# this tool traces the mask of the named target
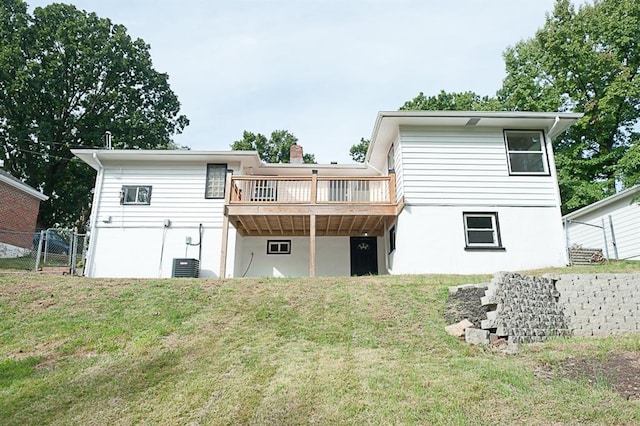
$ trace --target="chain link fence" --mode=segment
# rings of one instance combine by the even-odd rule
[[[87,235],[76,233],[68,229],[52,228],[31,233],[8,231],[0,230],[0,269],[43,271],[55,269],[63,273],[82,275],[88,244]]]

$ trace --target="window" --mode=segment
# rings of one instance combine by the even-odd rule
[[[511,174],[533,174],[548,175],[549,173],[544,140],[544,134],[540,131],[521,131],[504,131],[507,149],[509,169]]]
[[[387,168],[389,172],[390,172],[395,169],[394,150],[394,145],[392,144],[388,153],[387,160]]]
[[[206,183],[205,198],[210,199],[217,199],[224,198],[225,192],[227,165],[225,164],[208,164],[207,167]]]
[[[396,233],[395,226],[393,226],[389,231],[389,253],[391,253],[395,250],[396,246]]]
[[[463,213],[466,247],[467,249],[480,248],[496,248],[501,249],[502,245],[500,237],[498,217],[497,213],[493,212],[491,213]]]
[[[267,254],[291,254],[291,240],[267,240]]]
[[[151,192],[152,186],[122,186],[121,195],[121,204],[126,205],[150,205]]]

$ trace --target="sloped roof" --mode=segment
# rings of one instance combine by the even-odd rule
[[[549,138],[553,139],[568,128],[576,121],[582,117],[583,113],[539,112],[512,111],[418,111],[402,110],[404,111],[379,111],[374,127],[365,161],[380,170],[384,166],[390,146],[395,139],[401,126],[432,126],[455,127],[492,127],[512,129],[544,129]]]
[[[591,204],[573,212],[563,216],[563,219],[571,220],[605,207],[623,198],[635,195],[637,194],[640,195],[640,185],[637,185],[630,188],[624,190],[618,193],[613,195]]]
[[[40,192],[16,178],[4,170],[0,169],[0,182],[3,182],[32,196],[42,201],[46,201],[49,197]]]
[[[265,175],[272,175],[285,174],[291,176],[311,174],[312,170],[317,170],[320,175],[330,176],[335,175],[342,176],[346,175],[363,176],[380,174],[376,170],[368,168],[365,164],[360,163],[350,164],[296,164],[292,163],[280,164],[272,164],[261,162],[257,151],[202,151],[180,150],[106,150],[84,149],[72,149],[72,153],[96,170],[105,167],[131,162],[151,162],[155,163],[170,162],[187,162],[225,163],[238,162],[242,164],[246,174]]]

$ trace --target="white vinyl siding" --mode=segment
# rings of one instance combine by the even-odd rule
[[[554,169],[548,176],[510,176],[508,165],[503,132],[502,128],[448,128],[400,127],[403,191],[406,203],[427,205],[506,206],[526,206],[557,207],[557,183]]]
[[[104,182],[97,212],[97,227],[161,227],[165,220],[169,218],[172,227],[196,227],[201,223],[206,227],[221,227],[222,223],[224,199],[205,199],[205,195],[207,165],[203,163],[193,164],[164,163],[159,165],[125,165],[114,167],[105,164]],[[141,181],[153,188],[151,205],[120,205],[120,194],[123,186],[139,185]]]
[[[573,218],[576,222],[568,225],[568,246],[580,245],[586,248],[600,248],[607,257],[614,260],[613,237],[609,220],[610,214],[616,240],[619,259],[629,259],[640,260],[640,206],[637,201],[632,203],[633,195],[629,195],[601,209]],[[581,222],[599,226],[603,225],[604,218],[604,230],[606,234],[607,246],[604,245],[603,229],[578,223]]]
[[[393,156],[394,160],[393,168],[396,175],[396,203],[403,197],[404,193],[403,165],[402,162],[402,146],[400,142],[399,136],[393,144],[394,150]]]

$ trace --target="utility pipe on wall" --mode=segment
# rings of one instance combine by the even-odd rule
[[[619,258],[617,246],[617,243],[614,231],[614,229],[612,221],[612,216],[608,214],[608,219],[610,227],[610,231],[612,240],[612,244],[614,252],[615,259],[618,260]]]

